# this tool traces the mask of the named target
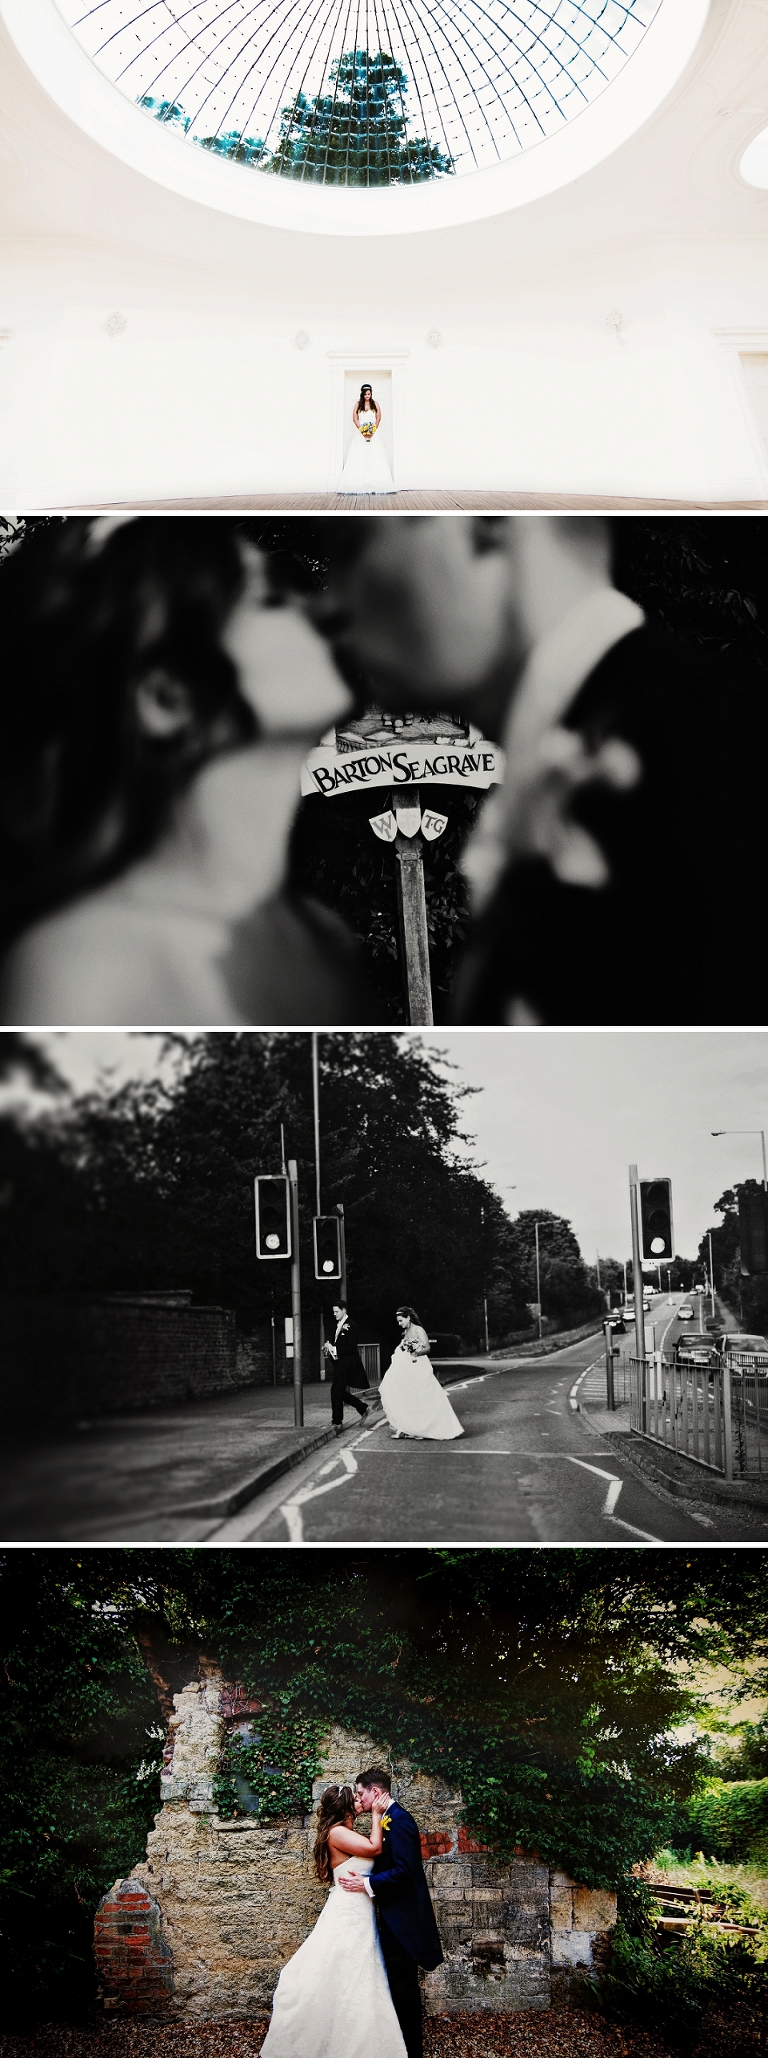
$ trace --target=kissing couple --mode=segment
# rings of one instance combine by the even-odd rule
[[[354,1789],[348,1785],[326,1787],[318,1808],[314,1860],[318,1879],[332,1890],[313,1931],[282,1970],[274,1996],[272,2019],[262,2050],[272,2058],[373,2058],[423,2058],[422,2015],[418,1968],[435,1969],[444,1956],[422,1864],[419,1832],[414,1818],[391,1797],[387,1772],[375,1765],[359,1774]],[[370,1837],[359,1832],[355,1819],[370,1812]]]

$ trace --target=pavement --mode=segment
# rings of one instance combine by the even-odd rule
[[[295,1429],[293,1387],[254,1388],[200,1402],[80,1423],[64,1436],[33,1444],[28,1438],[6,1439],[0,1458],[1,1534],[6,1541],[193,1541],[298,1464],[336,1440],[330,1421],[330,1387],[319,1383],[304,1389],[304,1428]]]

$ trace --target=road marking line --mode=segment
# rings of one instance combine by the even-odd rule
[[[579,1406],[577,1395],[580,1386],[593,1366],[587,1366],[570,1390],[569,1397],[569,1404],[572,1410],[577,1411]]]
[[[629,1523],[613,1515],[611,1518],[613,1525],[645,1541],[653,1543],[660,1543],[664,1540]]]
[[[620,1496],[624,1482],[615,1475],[604,1470],[584,1460],[571,1456],[569,1461],[591,1472],[597,1476],[609,1482],[609,1486],[602,1512],[606,1517],[612,1517]]]
[[[677,1317],[677,1311],[675,1310],[670,1319],[663,1333],[659,1350],[663,1352],[667,1336]]]
[[[328,1481],[322,1486],[305,1486],[286,1503],[282,1504],[279,1511],[285,1521],[291,1542],[304,1542],[302,1507],[315,1499],[323,1496],[348,1481],[359,1471],[353,1448],[338,1452],[337,1457],[323,1465],[317,1478],[332,1468],[332,1464],[340,1460],[344,1469],[340,1477]]]

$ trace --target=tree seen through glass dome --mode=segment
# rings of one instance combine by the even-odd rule
[[[408,136],[406,102],[408,79],[404,69],[382,51],[371,57],[366,49],[357,49],[344,53],[329,71],[333,90],[310,99],[300,92],[292,106],[282,109],[280,139],[268,168],[275,173],[326,183],[367,186],[419,181],[454,171],[452,158],[425,137]]]
[[[423,136],[408,135],[407,72],[389,54],[356,48],[343,54],[328,71],[330,91],[310,97],[300,90],[291,104],[281,108],[279,140],[273,152],[263,139],[232,131],[204,136],[194,135],[193,140],[212,153],[283,176],[329,184],[376,186],[420,181],[455,171],[451,155]],[[144,95],[139,104],[160,121],[188,133],[192,123],[179,103]]]

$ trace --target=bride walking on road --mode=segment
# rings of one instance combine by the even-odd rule
[[[397,1320],[403,1335],[379,1388],[379,1397],[394,1435],[433,1440],[450,1440],[462,1436],[464,1432],[447,1395],[436,1378],[429,1357],[429,1340],[413,1308],[404,1304],[397,1311]]]
[[[393,492],[394,484],[383,440],[379,434],[382,416],[380,406],[373,396],[371,384],[364,383],[353,411],[354,432],[339,484],[339,493],[362,494]]]
[[[384,1798],[372,1799],[370,1839],[354,1830],[355,1816],[364,1809],[350,1785],[327,1787],[318,1807],[318,1831],[313,1853],[318,1878],[332,1889],[313,1931],[281,1971],[274,1997],[272,2019],[262,2050],[270,2058],[373,2058],[406,2058],[406,2049],[392,1998],[376,1922],[375,1902],[368,1892],[344,1892],[343,1881],[355,1876],[367,1878],[383,1848]]]

